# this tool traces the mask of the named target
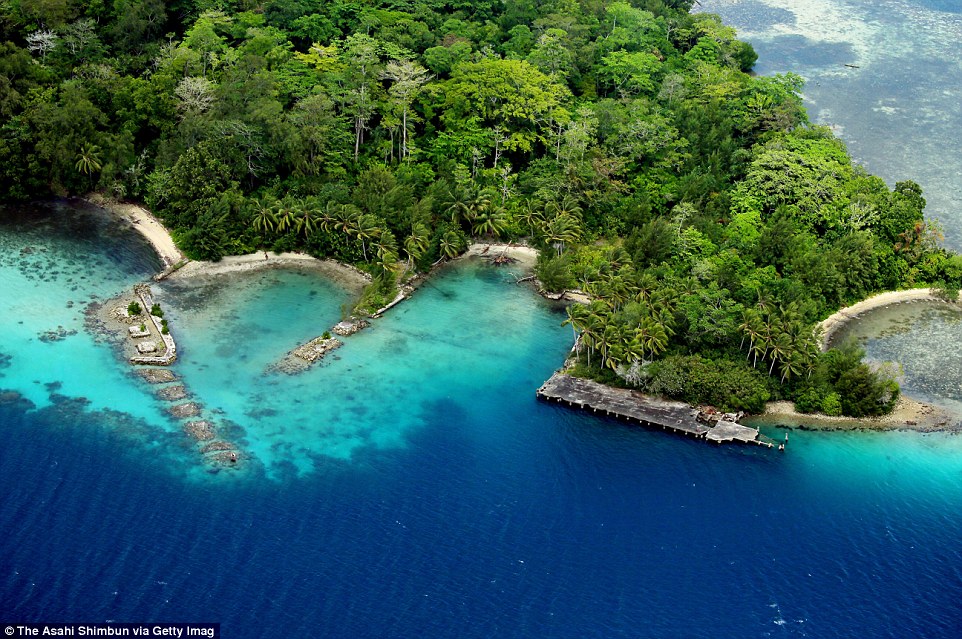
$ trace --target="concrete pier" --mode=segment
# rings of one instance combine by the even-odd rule
[[[699,411],[686,403],[666,400],[645,395],[637,391],[610,387],[600,383],[560,373],[556,373],[537,390],[538,398],[547,401],[556,401],[571,406],[661,429],[716,443],[736,442],[754,444],[773,448],[776,442],[761,434],[757,429],[721,419],[706,422],[699,419]]]

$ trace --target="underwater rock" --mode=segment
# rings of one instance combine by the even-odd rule
[[[188,402],[188,403],[176,405],[168,408],[168,412],[174,417],[178,418],[195,417],[200,415],[202,406],[196,402]]]
[[[200,452],[204,454],[211,452],[224,451],[231,451],[236,448],[232,443],[221,440],[214,440],[202,447]]]
[[[0,406],[8,406],[16,408],[22,411],[32,410],[36,408],[36,405],[30,400],[22,396],[19,392],[12,390],[6,390],[0,389]]]
[[[199,441],[206,441],[213,440],[216,435],[214,426],[212,422],[204,420],[194,421],[186,422],[183,427],[184,431],[191,437]]]
[[[157,391],[157,396],[162,399],[169,401],[181,400],[187,397],[188,394],[184,385],[177,385],[162,388]]]
[[[69,336],[77,335],[77,330],[73,329],[67,329],[62,326],[58,326],[57,329],[54,329],[42,332],[38,334],[40,341],[47,343],[60,341]]]
[[[224,451],[222,452],[218,452],[207,457],[207,462],[228,466],[236,466],[240,459],[240,455],[233,451],[228,452]]]
[[[167,369],[149,368],[137,369],[137,374],[149,383],[153,384],[173,381],[178,378],[173,372]]]

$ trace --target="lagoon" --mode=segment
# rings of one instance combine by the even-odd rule
[[[99,213],[59,205],[39,222],[18,218],[0,227],[0,287],[17,292],[17,310],[0,310],[0,388],[17,390],[31,401],[0,404],[0,472],[5,488],[0,517],[0,611],[22,621],[220,621],[225,636],[434,637],[892,636],[956,637],[962,625],[962,555],[956,542],[962,532],[962,438],[946,434],[794,432],[786,454],[753,447],[719,448],[538,402],[534,393],[572,344],[563,313],[497,269],[469,262],[450,267],[372,327],[352,337],[323,365],[297,377],[264,371],[274,359],[337,321],[349,294],[312,273],[277,271],[154,286],[183,352],[175,370],[214,418],[229,423],[251,460],[240,471],[211,472],[153,394],[110,347],[82,331],[83,300],[116,295],[158,268],[151,251]],[[38,333],[58,327],[79,331],[58,341],[40,342]]]

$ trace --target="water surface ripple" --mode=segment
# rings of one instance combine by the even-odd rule
[[[5,618],[26,621],[219,621],[229,637],[908,637],[957,637],[962,626],[962,517],[962,438],[944,435],[795,432],[786,454],[756,448],[720,447],[627,425],[535,401],[534,390],[561,360],[572,338],[560,312],[502,271],[470,264],[450,268],[371,328],[355,336],[327,363],[297,378],[264,371],[278,356],[337,321],[347,294],[313,274],[271,271],[238,278],[156,287],[184,353],[175,368],[213,418],[235,424],[233,433],[255,460],[245,471],[209,474],[174,421],[162,416],[161,405],[108,346],[83,333],[80,307],[88,297],[115,295],[158,267],[150,252],[122,237],[102,243],[90,239],[110,230],[96,214],[63,209],[44,221],[0,225],[0,285],[16,301],[0,306],[0,388],[18,390],[26,399],[0,401],[0,608]],[[39,341],[38,332],[59,326],[79,332],[56,341]],[[59,233],[68,218],[92,233]]]

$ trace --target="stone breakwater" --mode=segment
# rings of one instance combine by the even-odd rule
[[[131,363],[167,366],[173,363],[177,358],[176,344],[173,337],[162,322],[161,318],[152,314],[151,310],[154,306],[152,294],[149,286],[145,284],[138,284],[134,289],[135,293],[143,306],[143,311],[148,317],[158,336],[165,346],[163,354],[158,356],[140,355],[131,358]]]
[[[343,346],[343,342],[333,337],[319,336],[289,352],[284,358],[272,365],[267,369],[288,374],[296,374],[302,372],[334,350]]]
[[[134,298],[122,297],[103,303],[93,303],[88,306],[86,328],[99,340],[107,339],[120,350],[126,360],[134,365],[135,374],[154,388],[152,393],[162,405],[160,409],[169,419],[180,422],[180,428],[188,442],[213,473],[223,469],[242,469],[251,458],[232,439],[239,431],[228,424],[219,429],[210,410],[195,399],[189,388],[170,367],[176,363],[176,345],[169,333],[163,333],[164,324],[161,318],[150,314],[154,301],[147,285],[138,285]],[[161,353],[155,356],[138,355],[137,350],[146,342],[157,344]],[[133,316],[128,311],[128,304],[135,300],[141,307],[141,313]]]
[[[331,332],[341,336],[349,336],[354,334],[370,325],[365,319],[350,318],[352,319],[340,322],[331,328]]]

